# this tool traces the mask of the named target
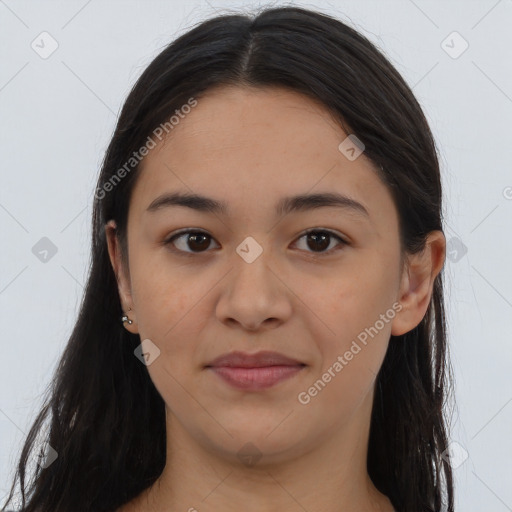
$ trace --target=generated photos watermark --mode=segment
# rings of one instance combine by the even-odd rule
[[[95,198],[101,200],[106,196],[106,193],[111,191],[120,183],[122,179],[134,169],[150,151],[156,147],[157,143],[155,138],[161,141],[179,124],[180,120],[185,118],[198,103],[192,96],[180,109],[175,109],[175,115],[172,115],[166,123],[161,123],[158,127],[153,130],[152,135],[148,136],[145,143],[140,147],[138,151],[134,151],[131,156],[124,165],[117,170],[108,180],[96,189]]]
[[[309,404],[312,398],[318,395],[334,377],[340,373],[359,352],[368,344],[368,335],[373,339],[385,326],[391,320],[396,316],[396,313],[400,312],[403,308],[402,303],[396,302],[385,313],[380,315],[379,320],[376,321],[373,326],[366,328],[357,335],[357,341],[353,340],[349,350],[345,351],[344,355],[339,355],[336,360],[322,375],[313,385],[306,390],[299,393],[297,398],[300,404],[305,405]],[[362,347],[358,342],[358,341],[364,346]]]

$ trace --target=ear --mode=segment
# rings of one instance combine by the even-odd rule
[[[136,313],[131,292],[131,287],[128,270],[126,269],[121,257],[121,248],[119,239],[116,232],[117,226],[115,220],[110,220],[105,226],[105,230],[110,260],[116,277],[121,304],[124,314],[128,316],[132,323],[124,322],[124,327],[130,332],[136,334],[138,330],[136,319]]]
[[[424,317],[431,299],[435,279],[444,265],[446,250],[446,240],[442,231],[437,230],[429,233],[424,250],[417,254],[409,255],[403,271],[398,299],[402,307],[393,320],[391,334],[397,336],[407,333],[416,327]]]

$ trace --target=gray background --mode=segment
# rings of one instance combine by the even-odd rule
[[[7,491],[21,444],[39,408],[43,394],[73,326],[89,262],[91,207],[97,173],[120,107],[135,80],[162,47],[196,23],[228,7],[250,9],[257,2],[171,1],[123,2],[91,0],[57,2],[0,0],[0,126],[1,156],[0,220],[2,247],[0,254],[0,300],[2,357],[0,361],[0,501]],[[457,512],[512,511],[512,387],[510,367],[512,359],[512,241],[512,147],[510,134],[512,123],[512,0],[452,1],[339,1],[310,3],[288,2],[325,11],[353,25],[380,47],[411,86],[424,109],[440,148],[445,197],[446,234],[450,244],[446,268],[448,317],[452,359],[456,376],[456,409],[451,436],[456,456]],[[45,256],[32,249],[45,236],[58,250]],[[59,45],[55,52],[43,59],[39,53],[51,50],[51,39],[39,35],[46,30]]]

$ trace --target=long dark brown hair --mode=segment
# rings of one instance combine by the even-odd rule
[[[138,174],[138,166],[125,167],[131,156],[145,144],[149,135],[192,98],[199,102],[202,94],[216,86],[286,87],[322,103],[347,131],[356,135],[365,144],[365,155],[375,163],[381,179],[389,187],[399,213],[402,254],[422,251],[428,232],[442,229],[442,192],[436,144],[421,108],[407,84],[388,60],[364,35],[329,15],[297,7],[265,8],[252,15],[229,13],[201,22],[166,47],[150,64],[134,85],[123,107],[103,161],[94,202],[91,267],[76,323],[46,395],[45,402],[24,443],[6,506],[11,503],[19,479],[23,512],[106,512],[115,510],[155,482],[165,466],[166,432],[164,403],[144,366],[133,354],[141,338],[126,331],[120,321],[122,313],[116,279],[109,259],[104,226],[108,220],[115,219],[126,260],[126,224],[131,192]],[[443,289],[443,271],[435,279],[431,302],[419,326],[401,336],[392,336],[376,382],[367,460],[368,473],[377,488],[389,497],[398,512],[454,512],[452,470],[444,453],[448,444],[446,407],[453,379],[448,357]],[[59,455],[45,470],[39,463],[27,476],[27,464],[43,431],[44,446],[50,445]]]

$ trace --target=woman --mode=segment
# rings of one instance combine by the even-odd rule
[[[26,512],[116,511],[121,512],[267,510],[428,512],[454,511],[452,474],[447,455],[447,426],[443,408],[450,386],[442,278],[446,244],[442,226],[442,191],[435,142],[418,102],[396,70],[366,38],[336,19],[304,8],[269,8],[254,16],[224,15],[203,22],[165,48],[143,73],[127,98],[105,157],[94,198],[92,264],[78,319],[55,376],[52,390],[27,439],[17,468]],[[26,464],[47,418],[50,427],[33,481],[25,485]]]

